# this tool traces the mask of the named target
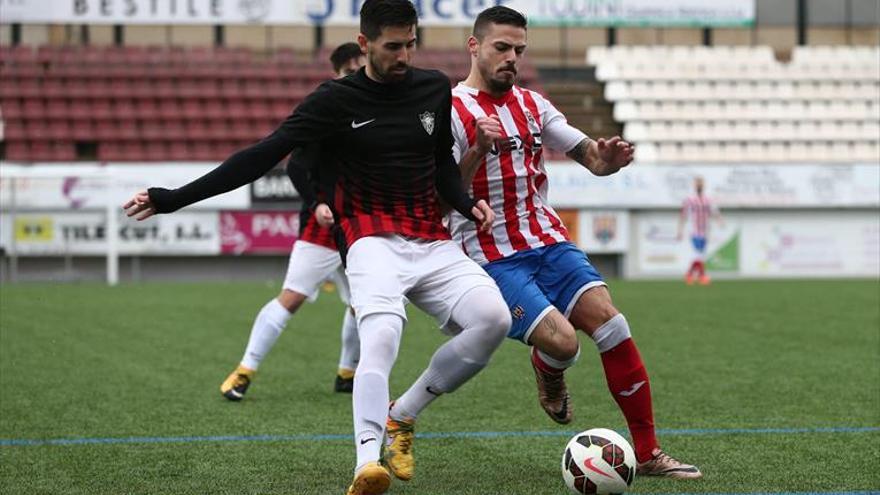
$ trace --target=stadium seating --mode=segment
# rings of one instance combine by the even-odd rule
[[[220,160],[236,149],[259,140],[283,120],[310,91],[332,75],[326,50],[312,58],[286,49],[267,54],[239,48],[178,48],[139,46],[108,47],[70,46],[1,46],[0,51],[0,115],[7,160],[74,160],[78,158],[120,161],[181,160]],[[417,53],[416,66],[444,69],[453,82],[466,78],[471,60],[461,51],[429,50]],[[77,143],[96,145],[97,156],[77,156]],[[526,65],[520,75],[526,85],[538,78],[535,69]]]
[[[614,103],[614,118],[624,123],[624,137],[636,143],[638,158],[646,161],[719,162],[755,161],[759,162],[822,161],[841,162],[880,161],[880,47],[795,46],[789,63],[777,62],[770,47],[639,46],[591,47],[587,54],[587,64],[596,65],[596,77],[605,83],[605,97]]]

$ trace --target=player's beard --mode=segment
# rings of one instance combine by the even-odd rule
[[[396,83],[401,81],[405,78],[409,68],[408,64],[395,63],[386,68],[382,67],[381,61],[377,60],[372,54],[369,57],[368,63],[372,66],[374,72],[386,83]]]
[[[517,69],[512,65],[506,65],[496,68],[481,64],[480,68],[483,78],[492,94],[502,94],[510,91],[516,80]],[[502,72],[508,70],[511,72]]]

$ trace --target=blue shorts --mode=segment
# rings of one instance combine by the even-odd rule
[[[691,240],[693,246],[697,253],[701,254],[705,253],[706,245],[706,238],[703,236],[692,236]]]
[[[601,276],[591,264],[585,253],[571,242],[565,242],[519,252],[506,258],[489,263],[483,267],[496,282],[511,312],[513,322],[507,337],[528,343],[531,333],[544,316],[551,310],[555,308],[568,317],[581,294],[591,288],[605,284]]]

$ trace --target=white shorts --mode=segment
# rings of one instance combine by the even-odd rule
[[[352,305],[359,322],[366,315],[378,313],[393,313],[406,320],[405,305],[408,300],[436,319],[441,328],[453,333],[461,329],[447,327],[452,311],[460,299],[473,288],[481,286],[490,287],[498,291],[495,281],[477,264],[465,255],[457,244],[450,240],[430,241],[408,238],[397,235],[377,235],[358,239],[349,249],[346,272],[351,285]]]
[[[336,285],[340,298],[346,305],[350,305],[350,291],[348,281],[344,271],[339,253],[335,250],[305,241],[299,240],[294,243],[290,256],[283,288],[305,295],[311,303],[317,299],[321,285],[326,281],[333,281]]]

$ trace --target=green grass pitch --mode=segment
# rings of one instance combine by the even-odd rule
[[[274,284],[142,284],[112,288],[96,285],[6,285],[0,291],[0,494],[343,494],[351,477],[354,461],[350,396],[332,393],[343,308],[334,294],[326,294],[293,318],[242,403],[229,403],[220,396],[218,386],[241,358],[254,314],[278,290]],[[637,478],[631,493],[880,492],[880,282],[870,281],[765,281],[718,282],[709,287],[689,287],[677,282],[612,282],[616,305],[627,315],[651,377],[659,438],[667,452],[700,466],[706,478],[693,482]],[[390,494],[564,495],[559,463],[569,434],[595,426],[622,430],[626,426],[607,390],[594,346],[582,336],[584,353],[567,377],[576,410],[573,426],[555,426],[539,408],[525,346],[507,340],[486,370],[455,393],[438,399],[420,418],[417,431],[427,435],[415,440],[416,476],[412,482],[394,482]],[[416,378],[443,337],[429,318],[413,309],[391,380],[392,395],[397,396]],[[93,439],[71,444],[37,442],[58,439]]]

